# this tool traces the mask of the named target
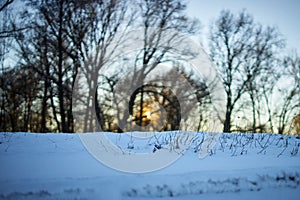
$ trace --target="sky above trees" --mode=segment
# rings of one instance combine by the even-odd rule
[[[300,14],[299,10],[300,6],[300,1],[294,0],[276,0],[272,1],[268,0],[263,1],[257,0],[225,0],[227,1],[213,0],[208,1],[206,0],[189,0],[187,6],[187,12],[190,16],[195,17],[201,20],[202,28],[201,40],[205,46],[206,45],[205,36],[207,34],[209,25],[211,20],[215,19],[219,14],[222,9],[229,9],[234,12],[238,12],[245,8],[248,13],[252,14],[256,21],[260,22],[264,25],[273,25],[277,26],[286,39],[288,49],[296,49],[299,54],[300,50],[299,51],[300,44],[299,36],[300,28]]]

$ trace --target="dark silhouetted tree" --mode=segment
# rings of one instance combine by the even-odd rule
[[[227,10],[223,10],[217,20],[212,24],[209,37],[210,43],[210,55],[217,68],[222,79],[224,88],[226,93],[226,111],[224,121],[223,132],[231,132],[232,122],[232,114],[242,96],[247,92],[250,94],[253,111],[253,128],[255,132],[256,118],[255,103],[257,99],[255,98],[258,85],[256,83],[258,78],[268,67],[267,62],[274,56],[276,48],[282,47],[282,41],[276,29],[268,27],[265,28],[261,25],[254,22],[252,17],[244,11],[236,15]]]

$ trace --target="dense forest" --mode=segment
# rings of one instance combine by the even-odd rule
[[[0,132],[63,132],[68,133],[102,131],[122,132],[131,131],[167,131],[174,130],[240,132],[266,132],[284,134],[300,134],[300,59],[295,50],[289,50],[284,37],[278,28],[262,24],[245,10],[235,13],[229,10],[223,10],[210,25],[209,34],[205,36],[209,45],[205,50],[215,72],[205,77],[191,65],[190,61],[199,56],[189,37],[201,35],[201,19],[191,19],[186,11],[187,3],[180,0],[82,0],[1,0],[0,8]]]

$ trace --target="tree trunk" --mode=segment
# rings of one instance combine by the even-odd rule
[[[143,104],[144,98],[143,100],[144,92],[144,87],[142,84],[140,91],[141,95],[140,102],[140,111],[139,115],[140,113],[139,120],[139,125],[142,126],[143,118]]]
[[[57,117],[56,106],[55,108],[54,99],[53,89],[51,87],[50,89],[50,97],[52,110],[55,121],[57,125],[58,132],[61,132],[61,128],[60,123]]]
[[[61,128],[62,132],[66,133],[69,132],[66,122],[66,116],[64,104],[65,104],[64,97],[63,78],[63,46],[62,48],[63,36],[63,1],[60,2],[59,17],[59,24],[58,43],[58,93],[59,105],[61,120]]]
[[[252,121],[253,119],[252,124],[252,132],[255,133],[256,131],[256,117],[255,104],[256,106],[255,102],[254,95],[251,91],[250,96],[252,108],[252,117],[253,117]]]
[[[46,79],[44,83],[44,87],[42,103],[42,109],[41,116],[42,114],[41,118],[42,116],[41,123],[41,130],[39,130],[43,133],[48,131],[46,125],[47,109],[47,104],[48,96],[47,96],[48,94],[49,82],[46,77]]]
[[[231,117],[232,111],[231,98],[230,91],[229,94],[227,96],[227,100],[226,111],[224,124],[223,131],[224,132],[230,133],[231,131]]]

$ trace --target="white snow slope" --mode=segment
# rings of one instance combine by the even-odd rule
[[[195,138],[190,147],[181,158],[168,167],[154,172],[137,174],[126,173],[114,170],[97,161],[85,148],[80,139],[79,134],[46,134],[24,133],[0,133],[0,199],[62,199],[66,200],[73,199],[200,199],[210,200],[215,199],[277,199],[300,199],[300,155],[298,151],[300,147],[300,138],[298,137],[269,134],[220,134],[216,144],[205,159],[199,159],[198,154],[202,144],[202,139],[206,133],[195,133]],[[127,135],[122,135],[111,133],[104,133],[111,139],[130,152],[148,151],[152,153],[155,144],[160,143],[164,147],[167,136],[172,133],[158,133],[154,140],[150,139],[143,143],[139,143],[137,139],[133,140]]]

